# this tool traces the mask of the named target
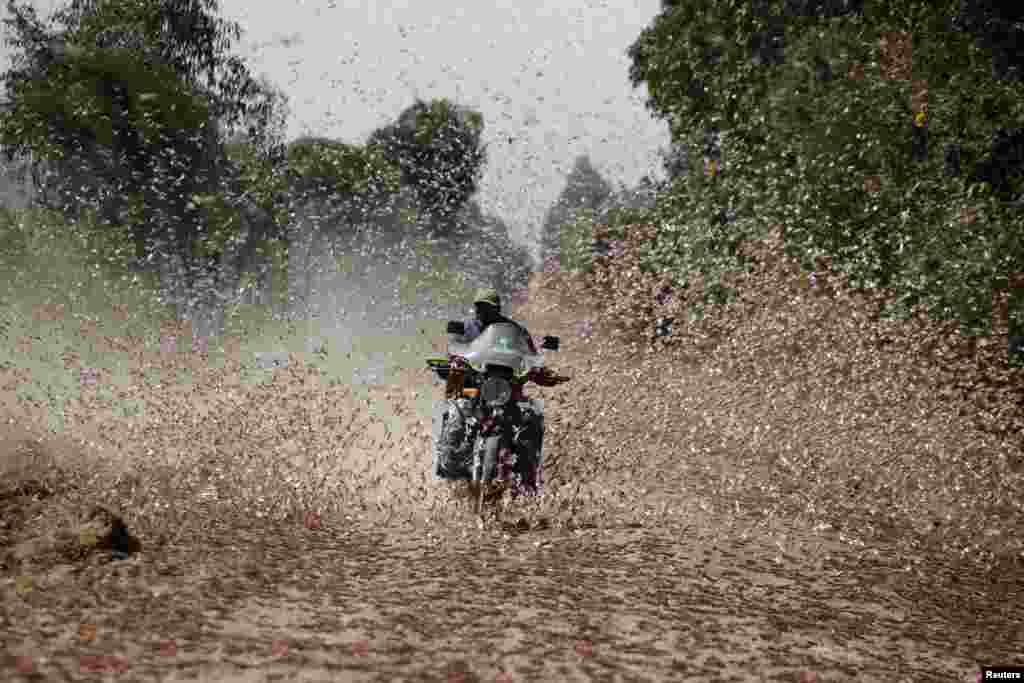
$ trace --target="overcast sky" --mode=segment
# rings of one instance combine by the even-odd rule
[[[539,224],[547,207],[558,195],[575,156],[586,152],[609,181],[633,184],[647,172],[660,177],[657,150],[667,142],[667,126],[652,119],[643,106],[644,91],[630,88],[625,50],[658,12],[659,0],[446,0],[441,2],[342,0],[220,0],[224,14],[240,22],[245,31],[240,48],[256,73],[264,73],[290,96],[292,113],[289,135],[314,134],[361,143],[374,128],[391,121],[416,98],[448,97],[482,112],[490,152],[479,199],[486,209],[508,220],[516,239]],[[34,0],[41,11],[57,6],[55,0]]]

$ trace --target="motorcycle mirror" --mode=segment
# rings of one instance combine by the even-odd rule
[[[541,346],[542,349],[547,350],[557,351],[559,348],[559,337],[555,336],[544,336]]]
[[[446,330],[448,334],[455,334],[461,336],[465,334],[465,326],[464,322],[460,321],[448,321]]]

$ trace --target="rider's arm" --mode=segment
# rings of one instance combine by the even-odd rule
[[[468,318],[464,320],[464,331],[466,333],[462,336],[466,344],[480,335],[482,331],[480,323],[476,318]]]
[[[537,354],[538,352],[536,347],[532,336],[524,326],[523,329],[527,340],[529,349],[532,354]]]

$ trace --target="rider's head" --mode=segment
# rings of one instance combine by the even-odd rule
[[[474,301],[474,306],[477,319],[486,325],[496,321],[500,315],[501,305],[500,298],[497,292],[493,289],[487,289],[486,288],[478,291]]]

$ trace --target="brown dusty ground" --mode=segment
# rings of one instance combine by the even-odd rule
[[[1020,645],[1019,606],[978,598],[986,588],[960,580],[956,595],[935,596],[933,580],[806,538],[807,554],[783,554],[770,544],[691,509],[655,525],[571,532],[485,533],[445,542],[409,528],[345,529],[232,529],[232,544],[211,548],[205,556],[173,551],[80,570],[58,566],[25,601],[5,595],[5,639],[9,652],[31,653],[44,680],[82,680],[82,657],[113,654],[126,658],[121,680],[300,681],[556,681],[561,680],[798,681],[802,672],[816,672],[818,681],[967,681],[980,652],[990,661],[1011,661]],[[81,623],[97,626],[93,642],[82,642],[78,629]],[[174,641],[176,653],[161,652],[162,641]]]
[[[568,502],[592,513],[585,522],[560,514],[557,501],[545,512],[512,509],[506,519],[524,518],[521,525],[478,522],[455,504],[431,506],[411,488],[389,500],[389,517],[324,512],[320,528],[307,529],[299,519],[276,520],[202,514],[203,497],[176,501],[204,521],[160,542],[140,530],[142,550],[123,561],[109,561],[102,555],[18,563],[10,557],[35,554],[25,524],[45,512],[46,499],[26,511],[0,579],[0,680],[7,681],[512,681],[972,681],[980,664],[1022,662],[1024,631],[1019,577],[972,574],[947,556],[922,553],[914,559],[882,538],[867,544],[838,531],[786,517],[756,515],[757,502],[724,501],[707,495],[712,479],[742,470],[742,463],[723,458],[709,473],[686,458],[683,444],[640,438],[622,460],[656,463],[618,471],[588,469],[585,454],[552,453],[551,482],[589,471],[590,488]],[[534,333],[563,333],[567,347],[557,365],[577,374],[586,372],[587,354],[572,351],[572,333],[560,316],[534,308],[525,319]],[[367,465],[379,474],[428,467],[429,455],[394,448]],[[558,395],[568,387],[550,392],[551,432],[560,430]],[[622,410],[643,410],[635,394]],[[426,415],[415,412],[404,418],[409,426]]]

